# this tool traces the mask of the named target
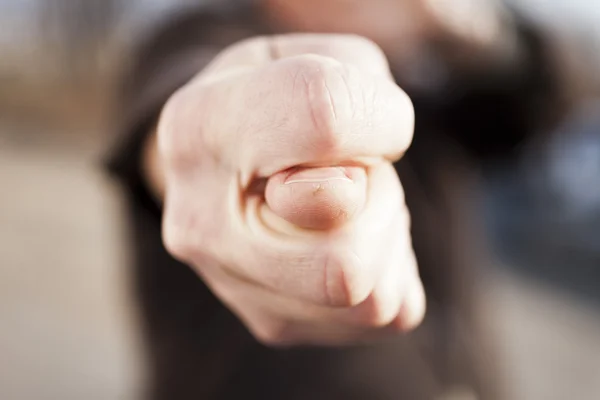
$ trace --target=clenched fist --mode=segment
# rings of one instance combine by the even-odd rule
[[[158,153],[164,185],[163,239],[171,254],[193,267],[214,293],[241,319],[257,339],[271,345],[312,344],[328,345],[350,343],[413,328],[421,321],[426,306],[411,243],[408,214],[404,202],[402,188],[392,165],[411,143],[414,118],[410,100],[392,81],[383,52],[371,42],[355,36],[330,35],[288,35],[250,39],[228,48],[166,103],[158,127]]]

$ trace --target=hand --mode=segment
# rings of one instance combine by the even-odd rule
[[[355,36],[327,35],[289,35],[250,39],[225,50],[204,71],[171,97],[165,106],[158,127],[158,153],[164,178],[164,204],[163,239],[168,250],[177,258],[191,265],[218,297],[229,307],[259,340],[271,345],[309,344],[342,344],[378,337],[386,333],[409,330],[419,324],[425,311],[425,299],[411,245],[408,214],[403,199],[403,191],[391,162],[398,159],[411,143],[414,118],[411,102],[391,79],[385,57],[375,44]]]

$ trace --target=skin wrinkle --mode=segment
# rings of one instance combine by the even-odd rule
[[[308,104],[312,123],[315,128],[315,130],[320,131],[321,129],[319,120],[316,117],[315,111],[315,107],[313,106],[311,86],[305,74],[301,72],[299,72],[304,82],[305,88],[305,92],[308,98]],[[318,146],[315,142],[311,141],[310,143],[318,152]]]
[[[252,179],[250,180],[251,184],[256,182],[256,187],[252,187],[244,188],[241,177],[241,173],[239,170],[236,175],[237,181],[231,184],[238,190],[233,190],[234,196],[230,196],[237,201],[231,202],[230,206],[229,215],[234,216],[233,219],[241,222],[243,226],[249,226],[247,216],[249,211],[248,196],[257,196],[262,193],[263,195],[265,190],[261,187],[258,187],[259,181]]]
[[[367,298],[370,293],[370,291],[362,298],[358,297],[356,300],[352,298],[352,290],[350,286],[350,283],[343,268],[340,268],[340,278],[342,283],[342,287],[345,296],[349,305],[353,306],[361,303]],[[359,270],[363,270],[365,265],[363,261],[354,249],[349,249],[349,254],[355,258],[357,262],[355,265],[357,266]]]
[[[343,73],[340,75],[344,82],[346,87],[351,106],[351,111],[352,119],[355,120],[357,119],[357,110],[358,106],[353,95],[351,89],[350,91],[349,76]],[[370,135],[367,133],[360,132],[355,132],[351,129],[347,134],[347,140],[352,141],[357,141],[357,135]],[[362,105],[363,111],[366,111],[365,94],[366,91],[363,88],[360,92],[362,99]],[[363,125],[370,128],[372,125],[372,118],[366,117]],[[344,70],[349,74],[351,73],[350,67]],[[364,128],[366,127],[358,125],[360,129]]]
[[[347,98],[349,99],[352,118],[354,120],[356,116],[356,104],[355,99],[350,88],[349,79],[349,75],[351,70],[349,67],[345,67],[341,66],[341,71],[339,72],[339,76],[342,80],[347,93]],[[363,92],[363,90],[360,91]]]
[[[346,307],[353,304],[351,296],[351,293],[345,273],[344,268],[340,268],[340,263],[333,262],[332,256],[326,254],[323,268],[325,271],[325,288],[327,297],[330,305],[336,307]],[[336,285],[339,292],[340,292],[337,296],[333,296],[333,289]],[[338,285],[333,284],[337,281]]]
[[[337,303],[333,300],[331,284],[331,280],[329,276],[330,271],[330,267],[328,262],[328,258],[326,256],[323,268],[323,281],[327,304],[332,305],[336,304]]]
[[[240,122],[237,125],[237,131],[235,137],[243,138],[251,132],[249,119],[252,117],[246,113],[242,113],[242,118],[240,118],[240,115],[236,115],[236,116]],[[241,175],[244,180],[242,182],[243,187],[248,188],[252,183],[251,177],[257,175],[255,170],[250,168],[244,168],[243,164],[238,167],[239,171],[249,171],[248,176],[244,176],[243,172]],[[241,91],[248,91],[249,82],[246,82],[241,90]],[[240,154],[239,160],[244,159]],[[245,132],[242,131],[245,130]]]
[[[330,108],[333,118],[333,122],[334,126],[337,126],[337,122],[338,120],[336,108],[330,89],[327,82],[327,79],[323,79],[323,84],[325,91],[327,95]]]
[[[319,66],[311,73],[315,74],[317,79],[308,79],[304,73],[303,76],[306,85],[311,117],[315,127],[326,141],[323,145],[326,146],[327,154],[335,154],[338,146],[339,145],[334,135],[336,131],[337,123],[337,117],[333,100],[327,84],[328,77]],[[321,101],[327,102],[326,107],[321,107]],[[319,88],[315,88],[316,84],[318,84]],[[318,145],[318,141],[315,141],[315,145]],[[324,112],[325,108],[329,111]],[[315,108],[315,102],[318,104]]]

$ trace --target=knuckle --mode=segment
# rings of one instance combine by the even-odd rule
[[[205,97],[201,91],[193,90],[189,87],[183,87],[175,92],[166,102],[161,112],[158,127],[158,141],[161,152],[166,161],[172,162],[182,160],[187,160],[196,153],[191,150],[203,148],[200,142],[202,140],[201,135],[202,131],[201,127],[203,118],[200,114],[206,107]]]
[[[403,300],[400,310],[397,317],[394,321],[396,328],[402,331],[407,332],[416,328],[424,321],[427,306],[426,305],[426,300],[424,292],[421,289],[413,287],[407,294],[407,295]]]
[[[409,315],[403,310],[407,307],[403,304],[403,308],[400,312],[392,321],[388,326],[396,332],[403,333],[407,333],[412,331],[418,327],[422,323],[424,318],[424,314],[414,315]]]
[[[389,147],[386,153],[388,157],[395,161],[401,158],[412,143],[415,123],[415,113],[413,104],[410,98],[401,88],[394,84],[379,80],[374,87],[375,91],[367,107],[371,112],[374,126],[381,126],[388,127],[385,134],[389,135]]]
[[[175,212],[171,208],[167,208],[165,214],[162,231],[162,239],[166,250],[175,258],[184,261],[190,261],[199,250],[199,245],[196,239],[198,236],[198,230],[196,226],[196,218],[190,213],[182,213],[183,208]]]
[[[192,246],[187,236],[183,230],[176,227],[171,224],[164,224],[163,233],[163,242],[166,250],[174,257],[181,260],[185,260],[191,257],[192,250]]]
[[[365,266],[357,255],[350,251],[345,252],[335,253],[328,254],[325,260],[324,266],[325,284],[325,292],[329,305],[337,307],[353,307],[362,303],[367,299],[373,288],[371,273]]]
[[[397,317],[400,307],[399,302],[391,298],[384,298],[376,296],[372,296],[364,303],[365,311],[360,319],[360,323],[368,327],[379,328],[390,325]]]

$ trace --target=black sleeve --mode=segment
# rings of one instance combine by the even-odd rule
[[[156,216],[160,216],[160,210],[148,189],[141,168],[141,158],[143,146],[146,138],[151,132],[157,121],[162,108],[170,96],[199,72],[224,48],[231,44],[254,34],[256,30],[254,21],[242,10],[232,11],[224,7],[220,8],[185,10],[167,17],[163,23],[152,28],[152,33],[136,46],[133,52],[132,62],[124,72],[119,82],[115,113],[117,142],[109,155],[107,165],[109,172],[121,182],[130,198],[136,203],[152,210]]]
[[[483,162],[505,160],[516,154],[520,145],[533,136],[547,131],[559,116],[561,108],[561,78],[552,47],[544,33],[533,24],[515,14],[515,28],[521,56],[510,68],[487,68],[453,72],[444,87],[433,93],[409,93],[415,105],[417,132],[427,132],[428,135],[415,136],[415,145],[419,147],[421,141],[436,140],[440,138],[449,139],[461,146],[473,160]]]

